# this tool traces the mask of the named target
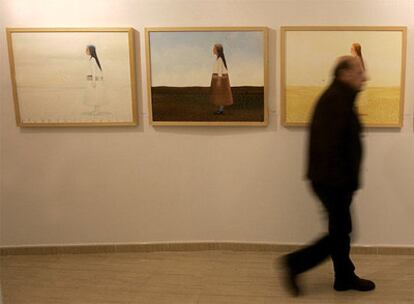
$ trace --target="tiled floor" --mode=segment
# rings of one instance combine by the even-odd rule
[[[394,255],[354,255],[353,259],[361,276],[369,278],[376,282],[377,288],[374,292],[362,293],[354,291],[346,292],[335,292],[332,288],[332,268],[330,261],[301,277],[305,293],[302,297],[292,298],[281,288],[279,278],[280,270],[273,265],[280,253],[264,252],[204,251],[195,252],[165,252],[57,255],[5,256],[1,258],[1,276],[4,300],[4,304],[65,304],[69,303],[84,304],[132,303],[169,304],[214,304],[235,303],[239,304],[302,303],[350,303],[354,304],[407,303],[414,303],[414,256]]]

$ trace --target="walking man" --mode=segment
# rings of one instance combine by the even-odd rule
[[[328,216],[328,233],[314,243],[304,248],[283,257],[283,261],[286,271],[285,284],[291,294],[295,296],[300,295],[299,275],[319,264],[330,256],[333,261],[335,277],[333,288],[338,291],[352,290],[367,291],[375,289],[375,284],[371,281],[359,278],[355,273],[355,267],[350,257],[350,234],[352,230],[352,221],[350,207],[354,193],[359,187],[360,166],[362,157],[361,126],[355,107],[355,101],[366,80],[365,72],[360,63],[354,56],[344,56],[339,58],[333,72],[333,81],[319,99],[315,107],[310,127],[307,176],[311,183],[311,187],[326,211]]]

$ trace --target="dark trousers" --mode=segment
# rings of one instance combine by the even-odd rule
[[[354,191],[345,189],[339,189],[314,183],[312,183],[312,188],[325,208],[328,216],[329,226],[329,232],[314,243],[302,249],[288,255],[288,263],[294,273],[298,274],[310,269],[324,261],[327,257],[331,256],[333,263],[336,278],[342,280],[351,279],[354,275],[355,268],[349,256],[350,250],[350,234],[352,230],[352,222],[350,208]]]

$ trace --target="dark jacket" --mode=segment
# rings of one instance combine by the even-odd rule
[[[324,93],[322,94],[315,107],[310,128],[308,159],[308,168],[307,177],[313,182],[327,186],[344,189],[355,190],[359,188],[359,177],[362,154],[361,134],[362,128],[357,114],[355,108],[355,100],[358,92],[338,80],[334,80]]]

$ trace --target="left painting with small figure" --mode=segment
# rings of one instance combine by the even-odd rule
[[[237,27],[217,28],[146,28],[147,64],[147,73],[149,97],[150,121],[152,125],[194,125],[219,126],[223,125],[242,126],[267,126],[267,28],[261,27]]]
[[[134,30],[129,28],[77,29],[7,28],[10,63],[13,85],[17,124],[22,127],[45,126],[130,126],[137,125],[136,85],[134,44]]]

